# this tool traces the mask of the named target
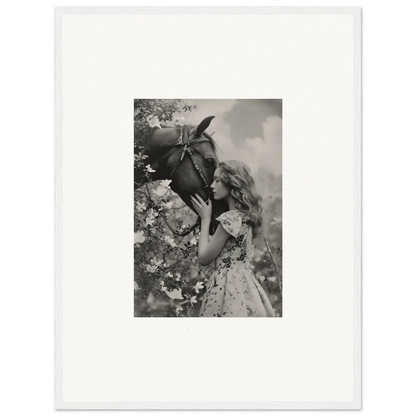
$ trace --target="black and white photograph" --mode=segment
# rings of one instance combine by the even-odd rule
[[[282,99],[134,99],[134,317],[282,317],[283,294],[282,251]]]

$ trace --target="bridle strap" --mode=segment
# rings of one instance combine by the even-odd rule
[[[181,134],[176,145],[177,146],[183,146],[183,150],[180,158],[178,162],[171,172],[168,178],[172,178],[173,175],[182,161],[186,153],[188,153],[191,159],[193,165],[195,169],[204,182],[204,189],[212,188],[207,182],[201,170],[195,160],[194,155],[191,149],[191,147],[197,144],[205,142],[209,142],[209,140],[205,138],[205,139],[196,140],[191,142],[189,140],[189,135],[186,126],[185,124],[182,128]]]
[[[189,141],[189,135],[185,124],[183,127],[177,143],[175,146],[183,146],[182,154],[178,162],[171,172],[167,179],[171,178],[182,161],[186,153],[188,153],[191,159],[193,165],[195,169],[204,182],[204,189],[208,189],[208,198],[211,196],[212,188],[207,182],[201,170],[195,160],[191,147],[197,144],[205,142],[210,142],[209,138],[198,139],[194,141]],[[161,215],[164,220],[173,234],[179,236],[183,236],[187,235],[195,229],[201,223],[201,219],[198,215],[198,218],[194,225],[181,232],[173,230],[165,217]]]

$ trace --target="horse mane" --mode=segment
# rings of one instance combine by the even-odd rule
[[[218,151],[219,147],[218,145],[213,138],[209,135],[207,133],[203,132],[202,135],[206,137],[211,145],[213,149],[215,155],[218,156]]]

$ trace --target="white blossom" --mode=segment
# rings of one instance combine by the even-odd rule
[[[176,247],[177,246],[173,238],[172,238],[168,236],[164,236],[164,238],[165,242],[169,244],[173,247]]]
[[[151,127],[155,127],[162,128],[159,120],[158,117],[152,114],[150,114],[146,119],[150,126]]]
[[[136,207],[138,211],[139,212],[143,212],[146,208],[146,204],[144,204],[139,201],[138,201],[136,205]]]
[[[147,164],[145,167],[145,169],[148,171],[146,172],[152,173],[157,172],[149,165],[151,164]]]
[[[167,188],[167,189],[171,187],[169,186],[172,181],[173,180],[162,180],[159,185],[160,187]]]
[[[263,282],[265,279],[265,277],[261,275],[258,275],[257,278],[260,282]]]
[[[181,289],[174,289],[171,291],[167,291],[165,292],[170,298],[174,300],[175,299],[183,299],[183,298],[182,294]]]
[[[137,244],[143,243],[145,240],[144,234],[143,231],[139,231],[135,233],[134,234],[134,243]]]
[[[157,266],[153,265],[147,265],[146,270],[151,273],[153,273],[157,270]]]
[[[195,289],[196,293],[199,293],[199,291],[201,288],[202,290],[204,286],[202,282],[198,281],[195,286]]]
[[[147,217],[145,221],[146,225],[153,225],[154,223],[154,219],[153,219],[149,217]]]

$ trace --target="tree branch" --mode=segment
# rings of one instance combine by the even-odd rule
[[[266,238],[264,234],[263,233],[263,238],[266,245],[266,247],[270,256],[276,272],[276,277],[278,281],[279,291],[281,294],[282,290],[282,286],[281,281],[279,277],[279,274],[277,266],[274,260],[273,256],[271,252],[270,247]]]

